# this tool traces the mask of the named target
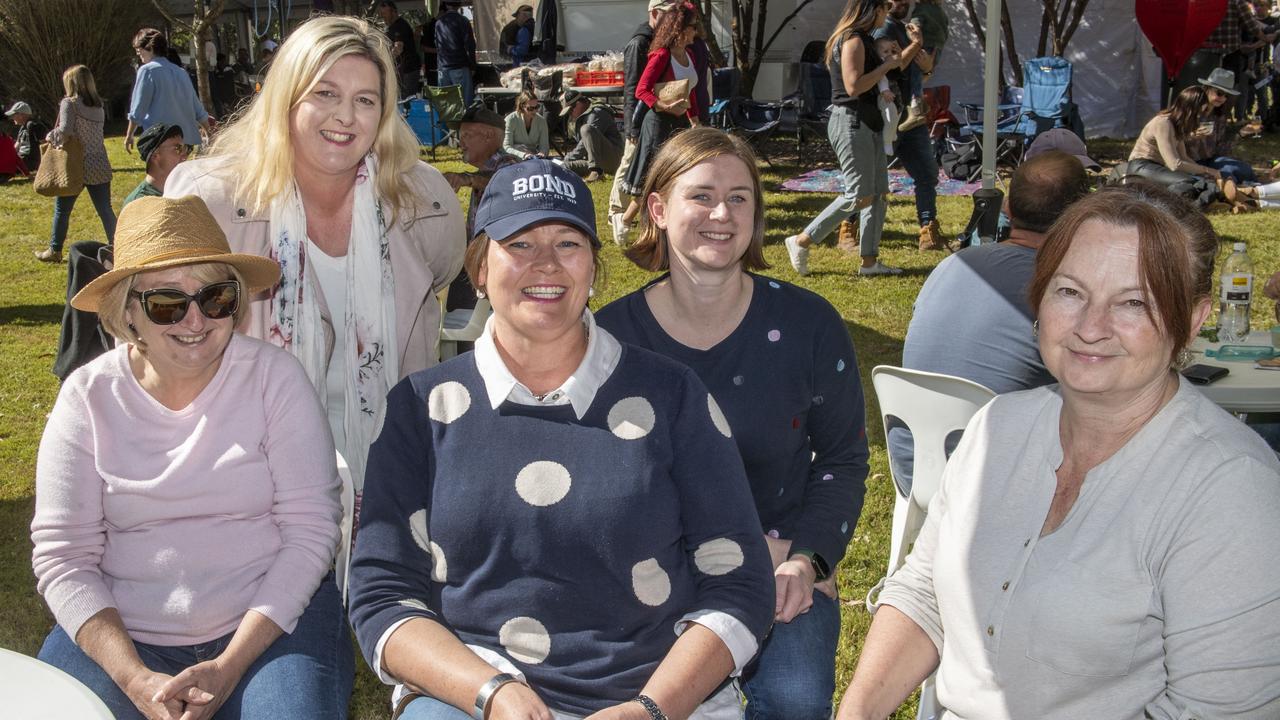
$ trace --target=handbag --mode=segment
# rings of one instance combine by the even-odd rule
[[[657,83],[654,87],[654,92],[659,100],[669,105],[679,101],[688,99],[690,92],[690,84],[687,78]]]
[[[65,138],[60,148],[50,143],[43,143],[41,147],[41,161],[33,185],[36,192],[41,195],[51,197],[65,197],[78,195],[84,187],[84,148],[78,137],[70,136]]]

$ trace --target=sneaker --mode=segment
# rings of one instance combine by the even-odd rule
[[[862,276],[897,275],[903,272],[902,268],[897,268],[885,265],[877,260],[871,267],[859,267],[858,274]]]
[[[947,249],[947,247],[941,238],[940,227],[935,219],[927,225],[921,227],[919,233],[919,241],[918,246],[921,251],[939,251]]]
[[[36,251],[34,255],[36,259],[42,262],[54,264],[61,263],[62,259],[62,255],[61,251],[56,251],[50,248],[47,248],[41,251]]]
[[[792,267],[800,276],[807,276],[809,273],[808,262],[810,248],[799,245],[798,236],[787,236],[784,242]]]
[[[592,170],[585,178],[585,183],[593,183],[599,181],[603,179],[604,175],[601,171],[597,170]]]
[[[623,219],[623,214],[619,213],[609,215],[610,224],[614,239],[615,244],[621,247],[626,247],[628,240],[627,236],[629,229]]]

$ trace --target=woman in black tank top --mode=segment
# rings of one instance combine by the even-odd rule
[[[902,271],[878,262],[878,249],[887,203],[885,196],[888,191],[887,161],[881,138],[884,123],[877,109],[877,83],[890,71],[902,67],[900,57],[912,55],[905,51],[882,62],[875,53],[870,33],[885,22],[887,8],[882,0],[849,0],[834,32],[827,42],[825,56],[832,77],[833,107],[828,126],[828,137],[839,162],[845,190],[800,233],[789,237],[785,241],[793,267],[802,275],[807,274],[809,249],[812,243],[822,241],[845,219],[861,211],[860,255],[862,260],[858,275],[896,275]],[[920,41],[913,38],[911,49]]]

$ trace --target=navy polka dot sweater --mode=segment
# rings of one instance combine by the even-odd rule
[[[684,346],[666,334],[650,310],[641,289],[606,306],[595,315],[597,323],[623,342],[647,348],[680,362],[694,370],[723,408],[744,462],[764,531],[793,541],[792,548],[812,550],[832,569],[841,561],[860,515],[869,467],[864,402],[853,346],[843,319],[825,299],[800,287],[753,274],[753,294],[747,313],[737,329],[718,345],[705,351]]]
[[[660,356],[624,344],[618,365],[580,420],[569,405],[533,407],[505,401],[493,410],[471,353],[407,377],[390,392],[383,431],[371,449],[350,584],[351,619],[365,657],[372,663],[377,642],[392,624],[409,617],[428,617],[444,625],[465,643],[490,649],[513,661],[550,708],[585,715],[635,697],[675,641],[674,625],[686,614],[702,610],[726,612],[762,641],[772,621],[774,600],[771,566],[738,454],[725,417],[694,373]]]

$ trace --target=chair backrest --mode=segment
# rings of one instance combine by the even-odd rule
[[[486,322],[492,310],[489,298],[477,298],[475,306],[471,310],[460,309],[442,313],[442,325],[439,337],[439,356],[441,361],[454,357],[457,353],[457,342],[473,342],[481,336]]]
[[[1022,101],[1022,109],[1024,113],[1032,113],[1039,118],[1065,119],[1070,105],[1073,66],[1066,59],[1059,57],[1041,57],[1028,60],[1023,63],[1024,83]]]
[[[737,95],[741,78],[740,70],[734,67],[712,69],[712,101],[732,98]]]
[[[336,461],[338,473],[341,480],[341,494],[342,514],[339,544],[335,560],[335,577],[345,606],[347,595],[347,584],[354,520],[354,485],[349,466],[340,452],[336,452]]]
[[[910,430],[914,447],[914,463],[909,498],[921,510],[925,510],[937,489],[947,460],[944,446],[947,435],[954,431],[963,430],[975,413],[996,395],[993,391],[977,383],[958,377],[883,365],[873,368],[872,381],[879,403],[887,437],[891,419],[896,419]]]
[[[830,72],[824,64],[816,63],[801,63],[800,68],[801,78],[799,88],[803,102],[800,114],[804,117],[815,117],[823,114],[826,109],[831,106],[832,92]]]
[[[448,85],[446,86],[428,86],[424,89],[428,92],[428,98],[435,109],[441,121],[445,123],[460,121],[466,109],[464,102],[462,89],[461,85]]]

